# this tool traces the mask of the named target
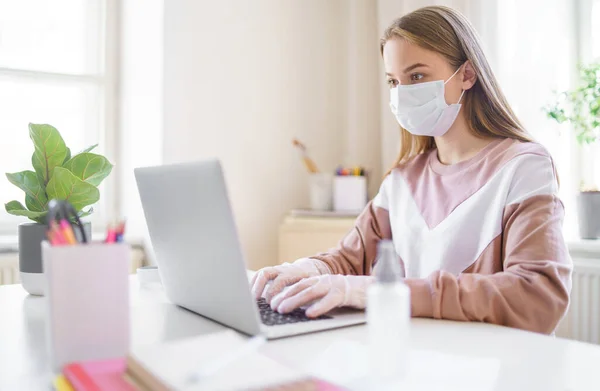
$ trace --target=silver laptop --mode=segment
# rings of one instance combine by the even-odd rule
[[[268,304],[261,300],[257,302],[251,293],[245,261],[241,249],[221,167],[218,160],[135,169],[135,175],[150,235],[161,277],[168,299],[174,303],[203,316],[250,335],[262,334],[271,339],[357,324],[365,322],[365,312],[348,309],[338,309],[318,319],[308,319],[301,308],[291,314],[279,314],[271,310]]]

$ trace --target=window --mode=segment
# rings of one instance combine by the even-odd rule
[[[600,144],[591,148],[578,146],[569,124],[559,124],[547,118],[542,108],[555,100],[554,92],[570,90],[578,84],[577,64],[582,63],[588,64],[600,58],[600,0],[537,0],[533,1],[503,0],[501,1],[479,2],[479,8],[471,7],[471,16],[480,31],[493,69],[514,111],[534,138],[546,147],[553,156],[561,184],[560,195],[566,210],[564,228],[566,239],[571,240],[578,238],[576,196],[582,182],[600,187]]]
[[[592,7],[591,18],[590,22],[592,31],[592,46],[591,50],[593,59],[600,60],[600,0],[594,0]]]
[[[24,194],[5,179],[4,172],[12,172],[30,169],[33,146],[28,136],[28,123],[49,123],[56,127],[74,153],[92,144],[100,143],[99,152],[105,154],[114,162],[111,129],[115,111],[113,95],[115,90],[115,78],[111,62],[114,57],[111,52],[113,46],[106,34],[108,23],[114,23],[112,16],[112,0],[62,0],[57,2],[42,0],[0,0],[0,112],[0,195],[2,204],[14,199],[24,202]],[[101,185],[101,200],[91,218],[93,223],[102,225],[112,204],[110,188],[111,182]],[[6,214],[3,208],[0,214],[0,234],[15,234],[17,223],[25,220]]]
[[[503,0],[495,3],[495,7],[487,7],[488,17],[480,21],[481,29],[488,33],[483,43],[491,53],[490,59],[492,67],[507,98],[516,114],[533,137],[547,148],[553,157],[561,183],[560,196],[566,207],[565,226],[565,236],[571,240],[576,236],[577,230],[575,207],[575,192],[580,180],[577,147],[575,140],[567,126],[559,125],[546,117],[543,107],[551,102],[554,96],[554,91],[564,91],[574,85],[576,72],[575,67],[577,63],[576,10],[571,0],[539,0],[533,1]],[[491,31],[486,24],[490,20],[496,21]]]

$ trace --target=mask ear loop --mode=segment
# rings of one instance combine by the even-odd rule
[[[466,91],[466,90],[463,89],[460,96],[458,101],[457,104],[460,104],[461,101],[463,96]]]
[[[460,66],[444,83],[445,84],[446,84],[458,73],[462,66]]]
[[[462,67],[462,64],[444,83],[444,85],[452,79],[459,71]],[[460,103],[465,92],[465,90],[463,89],[460,96],[458,101],[457,104],[461,104]]]

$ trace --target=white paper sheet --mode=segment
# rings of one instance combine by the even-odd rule
[[[134,348],[132,354],[137,360],[171,387],[178,390],[226,390],[249,389],[270,386],[304,378],[305,376],[284,366],[257,352],[252,353],[220,370],[203,382],[191,386],[187,381],[189,375],[223,354],[228,354],[243,346],[247,339],[231,330],[224,331],[164,344]]]
[[[410,390],[479,391],[494,390],[500,368],[500,361],[492,358],[473,358],[427,350],[412,349],[409,354],[409,365],[406,378],[396,384],[380,384],[369,375],[368,351],[366,345],[353,341],[336,341],[307,368],[308,372],[317,377],[324,379],[352,390],[360,391],[376,389],[381,390]]]

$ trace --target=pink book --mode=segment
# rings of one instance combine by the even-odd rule
[[[114,391],[137,391],[137,388],[125,380],[126,362],[124,358],[99,361],[90,361],[70,364],[65,367],[63,373],[76,391],[103,391],[107,390]]]

